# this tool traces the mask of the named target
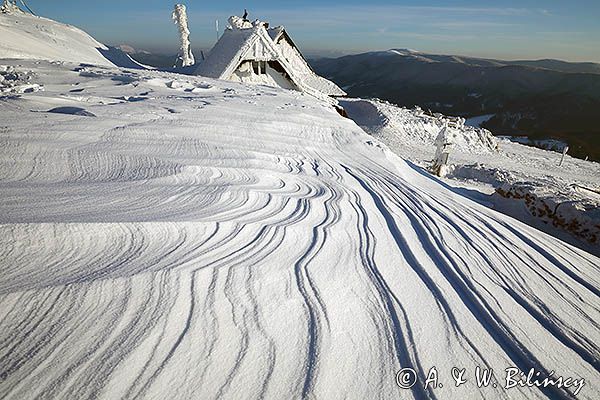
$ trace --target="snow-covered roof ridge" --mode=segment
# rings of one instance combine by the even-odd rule
[[[248,27],[227,29],[205,59],[197,69],[196,74],[208,77],[222,79],[233,72],[233,70],[241,60],[243,55],[259,38],[261,26],[252,26]]]
[[[251,29],[254,25],[249,21],[241,17],[237,16],[230,16],[228,20],[229,24],[228,28],[226,29],[232,30]]]

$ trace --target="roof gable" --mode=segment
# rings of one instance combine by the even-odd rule
[[[219,79],[226,79],[232,74],[242,61],[247,60],[258,60],[265,61],[279,59],[279,53],[274,43],[271,39],[264,26],[259,24],[251,28],[237,29],[227,29],[210,52],[208,56],[200,65],[196,71],[196,74]]]

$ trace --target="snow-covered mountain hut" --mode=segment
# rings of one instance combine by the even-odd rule
[[[228,19],[230,24],[208,55],[196,70],[196,74],[213,78],[272,86],[301,91],[321,99],[336,103],[333,97],[343,96],[347,94],[334,83],[316,74],[301,53],[282,26],[269,28],[268,24],[257,20],[250,22],[240,17],[233,16]]]

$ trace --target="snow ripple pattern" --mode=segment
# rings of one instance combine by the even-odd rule
[[[0,139],[0,398],[157,399],[254,399],[523,398],[573,398],[573,390],[477,387],[471,382],[456,389],[448,376],[451,367],[529,368],[587,379],[579,398],[595,399],[600,395],[600,259],[466,199],[408,162],[398,158],[324,104],[296,93],[211,81],[205,86],[155,72],[140,72],[128,83],[110,76],[118,71],[78,76],[63,66],[45,66],[56,76],[76,80],[90,99],[75,102],[99,118],[41,113],[22,113],[63,97],[70,85],[48,85],[44,95],[2,100]],[[446,376],[444,388],[401,390],[394,382],[399,368],[414,367],[421,381],[433,365]],[[147,101],[107,103],[110,95],[141,96],[145,92]]]

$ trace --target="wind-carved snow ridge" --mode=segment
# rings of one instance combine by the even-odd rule
[[[504,370],[512,366],[586,380],[577,398],[597,399],[600,392],[600,259],[473,201],[394,154],[324,102],[295,92],[154,71],[133,71],[60,63],[2,60],[2,64],[33,71],[45,91],[0,97],[0,387],[0,398],[154,399],[411,398],[574,398],[575,388],[502,387]],[[477,387],[473,375],[476,367],[495,368],[499,386]],[[395,374],[402,368],[414,368],[421,383],[410,389],[398,388]],[[466,368],[472,380],[457,388],[452,384],[451,367]],[[445,386],[423,388],[426,373],[435,365]],[[46,112],[59,107],[81,108],[97,117]]]
[[[188,20],[186,10],[186,6],[181,4],[176,4],[172,16],[173,21],[178,25],[181,43],[180,53],[178,63],[182,64],[176,66],[190,66],[195,64],[195,60],[191,50],[191,44],[189,40],[190,32],[188,26]]]

